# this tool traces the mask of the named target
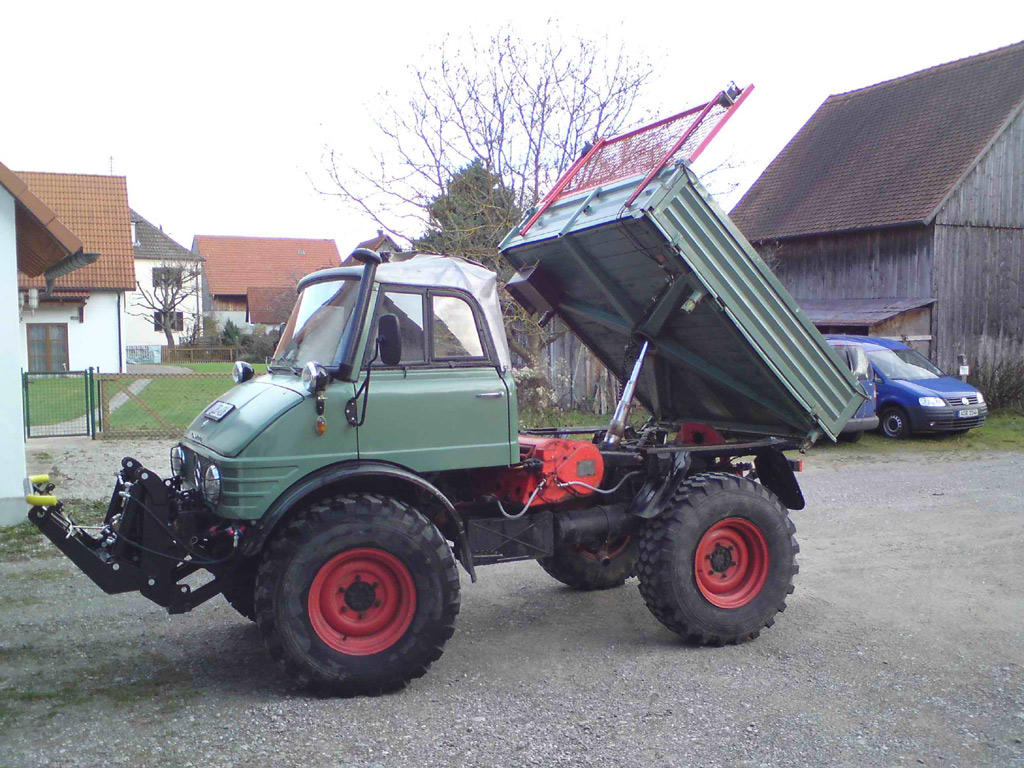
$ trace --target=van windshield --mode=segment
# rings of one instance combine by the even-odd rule
[[[348,335],[354,332],[352,317],[356,307],[360,284],[358,279],[340,279],[313,283],[305,287],[300,294],[282,334],[269,368],[299,369],[309,362],[316,362],[329,368],[339,365],[341,351]]]
[[[872,363],[886,378],[902,380],[915,380],[934,379],[946,375],[919,352],[911,349],[896,350],[886,349],[868,351],[868,355]]]

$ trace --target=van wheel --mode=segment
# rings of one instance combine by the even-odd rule
[[[847,443],[855,443],[859,441],[863,435],[863,431],[855,431],[857,432],[843,433],[839,434],[839,441]]]
[[[257,623],[269,651],[289,675],[302,685],[335,693],[375,695],[403,687],[409,680],[422,676],[442,654],[445,642],[451,637],[459,607],[459,579],[451,549],[436,527],[412,507],[398,500],[369,494],[331,496],[304,509],[272,540],[259,570],[255,595]]]
[[[539,559],[539,565],[552,577],[571,588],[583,591],[607,589],[622,586],[628,578],[634,575],[637,558],[637,540],[635,536],[625,534],[591,546],[566,546],[557,548],[551,557]]]
[[[640,539],[637,571],[642,595],[650,611],[662,624],[685,638],[704,644],[741,643],[757,637],[762,629],[773,626],[776,614],[786,609],[786,597],[793,592],[793,577],[799,570],[794,558],[799,550],[787,510],[772,492],[758,483],[729,474],[711,473],[695,476],[681,485],[662,514],[646,524]]]
[[[880,418],[880,430],[884,436],[893,439],[901,440],[909,438],[911,434],[911,430],[909,418],[904,410],[896,406],[888,406],[881,411]]]

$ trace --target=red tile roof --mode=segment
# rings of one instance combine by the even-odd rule
[[[85,252],[99,252],[99,260],[56,279],[56,289],[105,289],[130,291],[135,288],[133,248],[125,177],[54,173],[17,172],[33,193],[55,213],[59,220],[83,242]],[[46,284],[42,277],[31,278],[19,273],[19,287],[42,287]]]
[[[339,266],[341,261],[335,242],[330,240],[195,235],[192,250],[204,257],[206,280],[213,295],[246,295],[250,287],[294,287],[300,278],[320,268]]]
[[[855,91],[830,96],[768,167],[730,214],[747,238],[754,241],[929,221],[945,198],[1024,101],[1024,42],[949,63]]]
[[[247,295],[247,302],[248,322],[252,323],[273,324],[278,324],[286,322],[295,304],[297,296],[294,285],[286,287],[249,287]]]

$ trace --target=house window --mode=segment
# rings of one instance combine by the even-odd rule
[[[166,329],[172,331],[184,331],[183,312],[162,312],[158,311],[153,314],[154,331],[162,332]]]
[[[155,267],[153,270],[153,287],[157,289],[175,289],[181,287],[183,278],[183,269],[180,267]]]
[[[27,325],[28,359],[29,371],[65,371],[69,369],[68,352],[68,324],[49,324],[31,323]]]

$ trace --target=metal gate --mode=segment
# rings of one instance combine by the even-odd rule
[[[83,436],[95,437],[100,413],[93,367],[82,371],[42,372],[22,372],[23,407],[26,437]]]

